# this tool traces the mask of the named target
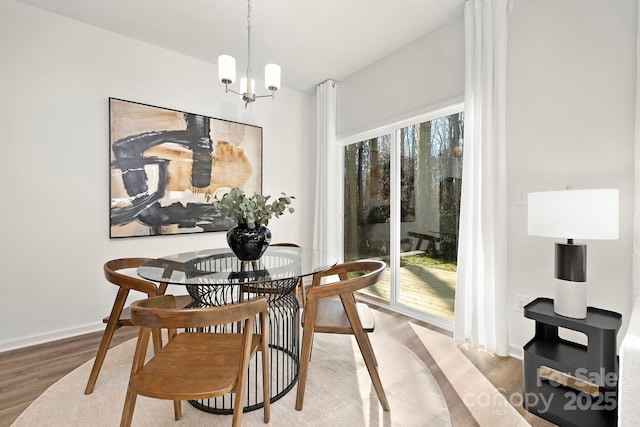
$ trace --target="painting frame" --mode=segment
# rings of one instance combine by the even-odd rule
[[[109,235],[110,239],[226,231],[234,224],[231,219],[221,216],[209,202],[234,188],[240,188],[249,194],[262,192],[263,131],[262,127],[113,97],[109,97]]]

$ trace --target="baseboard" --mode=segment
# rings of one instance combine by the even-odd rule
[[[509,345],[509,355],[515,358],[522,360],[523,358],[523,348],[520,346]]]
[[[104,330],[104,323],[100,322],[89,324],[66,329],[62,329],[40,334],[36,334],[9,340],[0,341],[0,353],[8,351],[45,343],[58,340],[94,332]]]

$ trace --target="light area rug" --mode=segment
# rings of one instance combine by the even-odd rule
[[[379,331],[369,335],[378,361],[379,373],[391,408],[391,412],[383,412],[355,340],[351,335],[316,334],[308,376],[303,411],[294,410],[296,386],[285,396],[271,405],[271,426],[397,426],[401,427],[426,426],[432,427],[451,426],[450,417],[444,397],[430,371],[415,354],[391,337]],[[93,393],[89,396],[83,393],[93,360],[89,361],[54,384],[26,409],[14,423],[14,427],[33,426],[114,426],[119,425],[136,340],[131,340],[109,350]],[[179,421],[174,421],[172,401],[154,399],[138,396],[132,426],[226,426],[231,424],[231,416],[209,414],[193,408],[189,403],[183,402],[183,418]],[[243,414],[243,426],[264,426],[262,409]]]

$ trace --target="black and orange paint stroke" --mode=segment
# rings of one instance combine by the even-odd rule
[[[207,195],[221,194],[236,186],[250,193],[261,192],[262,178],[262,128],[254,126],[109,97],[110,123],[110,238],[190,233],[227,230],[232,224],[228,218],[221,217],[207,201]]]

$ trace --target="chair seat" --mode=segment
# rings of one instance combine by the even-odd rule
[[[185,308],[190,306],[194,302],[193,298],[189,295],[180,295],[176,296],[175,295],[176,305],[177,308]],[[125,307],[122,311],[119,317],[119,322],[120,326],[133,326],[131,320],[130,307]],[[103,317],[103,323],[108,323],[109,316]]]
[[[325,298],[317,301],[316,320],[314,328],[315,332],[326,333],[353,334],[352,330],[341,301],[339,298]],[[373,332],[375,328],[375,321],[371,310],[365,303],[355,303],[364,331],[369,332]]]
[[[183,333],[177,335],[150,361],[131,377],[129,387],[138,394],[161,399],[182,400],[201,399],[228,393],[235,389],[239,371],[243,338],[242,334],[202,333]],[[252,337],[251,354],[255,352],[260,345],[261,336],[255,333]]]

